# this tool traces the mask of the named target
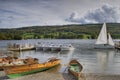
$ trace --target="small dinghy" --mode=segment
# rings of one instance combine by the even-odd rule
[[[83,66],[75,59],[74,59],[70,61],[69,64],[68,72],[74,76],[75,76],[76,79],[79,79],[81,72],[83,68]]]

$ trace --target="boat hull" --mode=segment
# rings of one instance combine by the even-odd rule
[[[13,57],[2,57],[4,58],[0,58],[2,61],[2,63],[0,63],[0,70],[5,70],[3,69],[10,68],[19,67],[27,65],[27,64],[24,63],[25,60],[29,58],[23,59],[17,59],[20,61],[14,61],[14,59]],[[13,60],[11,63],[7,63],[11,60]],[[11,58],[11,59],[10,60],[10,58]],[[6,61],[7,61],[7,62],[6,63]]]
[[[38,64],[34,64],[22,66],[21,67],[9,68],[4,70],[9,78],[14,78],[26,75],[35,73],[47,70],[60,64],[61,60],[59,59],[54,60],[56,59],[51,59],[53,60],[43,63],[39,64],[38,62]]]
[[[52,46],[51,51],[61,51],[61,48],[59,47],[53,47]]]
[[[75,79],[79,79],[81,71],[82,71],[83,67],[77,60],[71,60],[69,63],[69,65],[68,72],[74,76],[77,78]]]
[[[36,50],[43,50],[43,47],[36,47]]]
[[[73,50],[75,49],[72,47],[68,48],[70,47],[64,47],[60,49],[63,51],[66,50],[66,51]]]
[[[8,66],[10,65],[6,66],[0,66],[0,70],[3,70],[7,68],[11,68],[24,66],[27,64],[22,64],[24,65],[12,65]]]
[[[13,78],[15,78],[27,75],[35,73],[44,71],[52,68],[59,65],[60,64],[55,65],[50,67],[42,68],[34,70],[33,70],[26,72],[19,73],[15,74],[8,74],[7,76],[12,79]]]
[[[115,46],[115,49],[120,50],[120,46]]]
[[[94,48],[97,49],[114,49],[114,46],[108,45],[98,44],[100,45],[94,45]]]
[[[30,47],[32,48],[8,48],[8,50],[13,51],[24,51],[31,50],[35,50],[35,47]]]
[[[51,47],[43,47],[43,51],[51,51]]]

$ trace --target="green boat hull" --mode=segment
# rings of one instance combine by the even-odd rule
[[[42,68],[38,69],[25,72],[14,74],[8,74],[7,76],[12,79],[13,78],[15,78],[27,75],[35,73],[44,71],[54,67],[59,65],[60,64],[50,67]]]

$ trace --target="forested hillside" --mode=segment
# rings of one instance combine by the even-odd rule
[[[0,29],[0,40],[7,40],[16,39],[14,40],[23,39],[93,39],[97,38],[97,37],[102,26],[102,24],[88,24],[84,25],[71,25],[55,26],[37,26],[25,27],[21,28],[5,29]],[[107,23],[107,28],[109,33],[110,32],[113,38],[116,39],[120,39],[120,23]]]

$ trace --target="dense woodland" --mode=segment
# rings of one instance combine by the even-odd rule
[[[4,29],[0,29],[0,40],[11,40],[16,39],[14,40],[27,39],[96,39],[99,33],[102,26],[102,24],[85,24],[83,25],[70,25],[54,26],[38,26],[24,27],[20,28]],[[112,37],[115,39],[120,39],[120,23],[107,23],[107,28],[109,33],[111,33]]]

